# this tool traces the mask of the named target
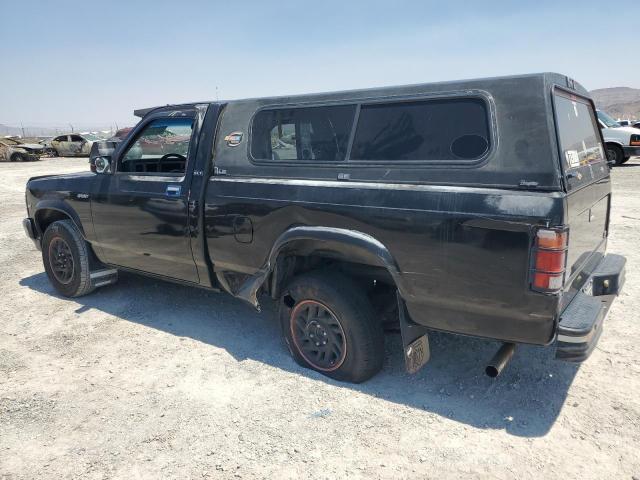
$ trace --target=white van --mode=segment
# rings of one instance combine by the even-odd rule
[[[597,116],[599,125],[602,131],[609,160],[615,163],[615,165],[620,165],[628,161],[631,156],[640,156],[640,133],[637,128],[626,126],[622,126],[607,114],[603,111],[597,110]]]

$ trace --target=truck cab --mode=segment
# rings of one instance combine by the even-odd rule
[[[25,231],[42,250],[45,269],[53,285],[63,295],[78,296],[115,281],[120,269],[231,294],[258,308],[267,295],[277,303],[283,338],[296,362],[340,380],[359,382],[371,378],[383,365],[385,324],[400,326],[407,371],[414,372],[429,360],[428,332],[437,330],[504,341],[488,373],[499,374],[519,343],[554,347],[559,360],[585,361],[599,340],[607,311],[624,283],[625,258],[606,253],[612,181],[593,103],[584,88],[564,75],[542,74],[307,95],[174,105],[137,111],[143,120],[113,149],[94,149],[94,172],[33,178],[27,183]]]

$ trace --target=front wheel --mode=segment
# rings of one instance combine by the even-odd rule
[[[621,165],[624,161],[624,154],[622,150],[619,146],[610,144],[606,146],[608,160],[612,162],[617,166]]]
[[[384,341],[382,324],[376,317],[372,307],[363,290],[349,278],[337,273],[325,272],[311,272],[297,277],[285,288],[280,300],[279,308],[282,330],[285,341],[293,357],[300,365],[317,371],[337,380],[359,383],[371,378],[382,368],[384,353]]]
[[[81,235],[75,224],[70,220],[62,220],[51,223],[43,235],[42,253],[45,270],[50,281],[56,290],[65,297],[77,297],[88,294],[94,289],[90,277],[90,257],[88,245]]]
[[[26,161],[26,158],[23,154],[19,153],[13,153],[15,154],[11,155],[10,160],[12,162],[21,162]]]

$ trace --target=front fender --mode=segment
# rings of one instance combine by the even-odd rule
[[[36,203],[33,213],[33,217],[39,236],[42,237],[45,229],[43,227],[48,219],[53,215],[55,219],[54,221],[60,219],[56,216],[59,215],[63,215],[71,219],[78,228],[85,240],[86,240],[86,235],[81,221],[76,211],[67,203],[63,200],[59,199],[43,199]],[[57,212],[57,214],[53,214],[50,212]]]
[[[257,293],[274,269],[277,259],[281,254],[294,253],[308,255],[318,251],[329,254],[333,257],[359,263],[386,268],[394,280],[402,294],[402,284],[398,266],[394,258],[384,244],[368,234],[353,230],[329,227],[309,226],[300,226],[291,228],[281,234],[275,242],[265,263],[257,272],[240,284],[239,288],[235,291],[228,287],[229,283],[219,273],[218,278],[226,289],[235,296],[244,300],[259,309]]]

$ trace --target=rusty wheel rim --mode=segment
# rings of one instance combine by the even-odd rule
[[[313,367],[322,371],[333,371],[339,368],[344,362],[347,350],[346,337],[343,329],[336,315],[326,306],[316,300],[304,300],[295,305],[291,312],[290,320],[291,332],[296,348],[301,356]]]

